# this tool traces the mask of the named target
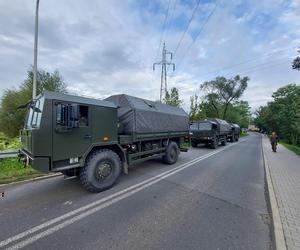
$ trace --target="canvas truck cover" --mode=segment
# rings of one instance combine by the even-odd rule
[[[119,122],[121,125],[121,134],[141,133],[149,133],[172,132],[189,132],[189,118],[187,114],[183,109],[167,105],[159,102],[155,102],[131,96],[123,94],[111,96],[105,99],[106,101],[110,101],[118,106],[118,114]]]
[[[208,118],[203,120],[200,122],[206,121],[207,123],[207,121],[217,124],[218,128],[221,133],[229,133],[230,129],[231,131],[231,126],[224,120],[216,118]]]
[[[240,126],[236,124],[232,123],[230,123],[230,125],[233,131],[238,132],[240,132]]]

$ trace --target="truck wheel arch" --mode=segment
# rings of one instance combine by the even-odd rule
[[[125,173],[127,174],[128,169],[127,171],[125,168],[128,168],[127,163],[127,159],[126,154],[123,148],[121,148],[121,146],[117,144],[112,144],[108,145],[95,145],[90,148],[87,151],[83,156],[81,160],[81,166],[85,166],[84,165],[89,156],[95,152],[96,151],[103,149],[109,149],[115,152],[119,157],[121,161],[121,163]]]

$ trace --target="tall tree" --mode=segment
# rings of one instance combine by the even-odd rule
[[[214,80],[205,82],[200,85],[200,89],[206,92],[205,98],[213,107],[216,111],[218,117],[223,117],[221,118],[226,119],[226,117],[229,105],[234,101],[237,101],[242,95],[247,87],[249,79],[247,76],[242,78],[238,75],[231,79],[227,79],[224,77],[218,77]],[[221,115],[222,112],[222,116]]]
[[[300,70],[300,56],[298,56],[293,60],[292,67],[293,69]],[[300,46],[298,52],[299,54],[300,52]]]
[[[26,103],[31,100],[32,96],[33,78],[33,73],[31,69],[27,73],[27,77],[18,89],[7,89],[3,94],[0,106],[0,131],[4,133],[9,137],[13,137],[18,135],[18,131],[23,127],[25,118],[27,111],[26,109],[18,109],[18,106],[22,105]],[[47,72],[39,69],[37,76],[37,94],[39,94],[45,90],[60,92],[66,93],[66,85],[62,77],[57,70],[52,73]]]
[[[190,111],[189,116],[191,121],[195,121],[196,120],[196,116],[198,112],[198,97],[195,93],[195,95],[190,97]]]
[[[262,130],[269,133],[273,131],[276,131],[282,139],[286,140],[289,143],[296,144],[300,145],[300,86],[295,84],[290,84],[280,88],[272,94],[273,101],[268,103],[267,106],[261,107],[257,112],[257,116],[255,120],[256,125]]]
[[[227,121],[232,123],[236,123],[241,126],[241,127],[246,128],[248,127],[251,119],[251,109],[247,101],[238,101],[229,105],[227,113]]]
[[[167,90],[166,92],[164,100],[165,103],[172,106],[178,107],[184,102],[180,99],[179,94],[179,92],[177,88],[175,87],[172,88],[170,94]]]

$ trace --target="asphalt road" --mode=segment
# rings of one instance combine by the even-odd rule
[[[265,180],[260,135],[252,134],[246,138],[241,139],[239,143],[229,143],[224,147],[220,146],[217,150],[200,147],[181,154],[178,163],[172,166],[165,165],[157,160],[141,164],[131,168],[128,176],[122,176],[114,188],[98,194],[92,194],[83,190],[76,179],[64,180],[61,176],[49,179],[8,187],[4,190],[6,195],[0,199],[0,248],[51,249],[272,249],[271,223],[266,201]]]

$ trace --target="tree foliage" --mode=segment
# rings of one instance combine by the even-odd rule
[[[241,127],[246,128],[248,127],[250,119],[251,119],[251,113],[250,111],[251,109],[247,101],[235,101],[235,102],[228,105],[227,118],[225,119],[229,122],[239,124]],[[221,118],[217,113],[214,107],[206,100],[204,100],[200,103],[195,104],[195,99],[193,96],[191,99],[191,103],[190,120],[193,121],[199,120],[210,117]],[[222,111],[222,107],[218,105],[218,110]]]
[[[273,100],[266,105],[259,108],[256,113],[255,124],[261,130],[265,132],[270,133],[274,131],[279,134],[280,138],[284,139],[288,143],[300,145],[300,86],[295,84],[290,84],[285,86],[278,89],[278,90],[272,94]]]
[[[180,107],[183,102],[180,98],[179,96],[179,92],[177,88],[175,87],[173,87],[170,92],[170,94],[167,90],[166,92],[164,100],[165,103],[172,106],[179,107]]]
[[[214,80],[206,82],[200,85],[200,90],[204,91],[204,95],[200,98],[196,95],[190,98],[191,103],[190,108],[190,120],[193,121],[200,120],[209,117],[221,118],[233,123],[237,123],[242,127],[248,127],[251,116],[250,107],[248,102],[240,100],[241,97],[247,86],[249,79],[248,77],[241,77],[237,75],[237,76],[232,79],[227,79],[224,77],[218,77]]]
[[[227,79],[224,77],[218,77],[214,80],[206,82],[200,85],[200,89],[205,92],[205,99],[208,105],[211,105],[215,112],[215,116],[223,119],[227,118],[228,109],[231,103],[238,100],[242,95],[247,87],[249,79],[247,76],[242,78],[238,75],[231,79]]]
[[[23,127],[24,122],[27,111],[26,109],[18,109],[18,106],[23,105],[28,102],[32,99],[33,77],[33,71],[29,70],[27,73],[27,77],[18,89],[6,89],[3,95],[0,106],[0,131],[4,133],[10,137],[14,137],[18,135],[18,131]],[[61,75],[57,70],[52,73],[47,72],[39,69],[37,76],[37,95],[46,90],[66,93],[66,86]]]
[[[293,69],[300,70],[300,56],[298,56],[293,60],[292,67]],[[298,53],[300,53],[300,49],[299,47]]]

